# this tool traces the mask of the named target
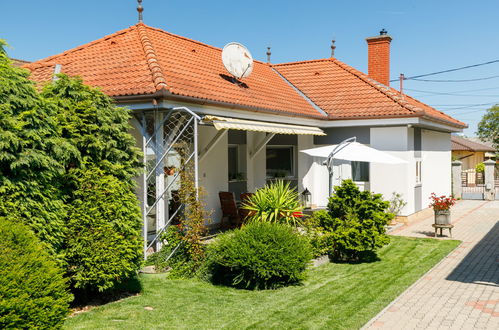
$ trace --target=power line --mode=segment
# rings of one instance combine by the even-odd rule
[[[446,70],[434,72],[426,74],[418,75],[410,77],[406,77],[403,79],[408,80],[412,80],[416,78],[419,78],[434,75],[451,72],[477,67],[481,66],[495,63],[499,62],[499,58],[495,60],[471,65]],[[390,80],[390,82],[398,81],[400,79],[392,79],[394,80]]]
[[[478,89],[464,90],[448,92],[439,92],[422,90],[406,88],[403,89],[406,90],[413,91],[417,92],[433,94],[444,95],[463,95],[459,93],[475,92],[479,91],[492,90],[499,89],[499,87],[491,87],[489,88],[482,88]]]
[[[404,80],[411,80],[425,82],[467,82],[480,81],[492,79],[497,78],[499,77],[499,75],[497,75],[493,76],[480,78],[468,79],[448,80],[425,79],[407,78]]]
[[[490,103],[473,104],[463,105],[458,107],[450,108],[445,109],[445,111],[454,110],[463,109],[480,106],[490,105],[494,104],[498,104],[499,102],[488,102]],[[453,104],[455,105],[450,104],[448,105],[432,105],[432,107],[451,106],[457,106],[460,104]]]
[[[419,90],[411,89],[406,88],[405,90],[422,93],[428,93],[433,95],[424,95],[424,97],[433,96],[446,95],[455,96],[474,97],[494,97],[499,98],[499,94],[492,95],[468,94],[460,94],[445,92],[436,92]]]

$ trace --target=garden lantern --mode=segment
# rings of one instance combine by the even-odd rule
[[[310,191],[306,188],[305,189],[301,194],[301,201],[302,207],[303,205],[305,209],[310,209],[311,207],[311,195]]]

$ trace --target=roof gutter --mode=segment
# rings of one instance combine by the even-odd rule
[[[203,99],[181,95],[174,94],[164,89],[149,94],[122,96],[116,96],[112,98],[118,102],[131,102],[141,100],[145,101],[165,99],[175,101],[187,102],[199,105],[209,105],[229,109],[235,109],[278,115],[285,115],[291,117],[316,119],[325,121],[338,120],[352,120],[402,118],[420,118],[458,128],[466,128],[467,126],[463,126],[443,119],[439,119],[428,115],[423,111],[418,111],[410,114],[387,116],[364,116],[360,117],[356,116],[340,117],[329,114],[325,116],[305,114],[299,114],[291,112],[281,111],[271,109],[247,106],[233,103]]]

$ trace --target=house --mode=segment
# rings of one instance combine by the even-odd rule
[[[474,169],[478,164],[483,162],[488,159],[496,158],[496,150],[490,145],[488,145],[483,142],[462,137],[454,135],[452,135],[451,140],[452,158],[456,160],[460,160],[462,163],[462,169],[465,170]]]
[[[388,200],[393,192],[401,193],[407,203],[402,214],[410,215],[426,207],[429,193],[451,194],[451,133],[460,132],[467,125],[455,119],[389,87],[389,58],[391,37],[384,33],[367,39],[369,72],[365,74],[334,58],[279,64],[254,61],[253,74],[241,80],[234,79],[225,69],[221,60],[221,49],[139,23],[100,39],[39,61],[25,65],[31,72],[31,78],[38,82],[50,81],[56,72],[79,76],[89,85],[98,86],[119,104],[133,110],[134,134],[144,153],[145,174],[138,180],[145,221],[145,232],[154,235],[163,230],[176,211],[172,206],[178,186],[178,173],[185,162],[193,162],[197,182],[208,192],[206,201],[208,208],[213,209],[213,223],[220,222],[219,191],[253,191],[275,178],[288,179],[300,192],[307,188],[312,194],[312,203],[319,207],[326,205],[328,196],[328,174],[320,159],[315,159],[298,151],[317,146],[335,144],[354,135],[360,142],[405,160],[403,165],[388,165],[339,161],[335,163],[335,184],[346,178],[352,178],[362,187],[384,195]]]

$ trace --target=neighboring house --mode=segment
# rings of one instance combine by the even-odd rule
[[[455,135],[451,135],[452,158],[462,161],[462,170],[475,169],[476,165],[488,159],[495,159],[496,155],[496,151],[493,147],[482,142],[477,139],[473,140],[469,138],[460,137]]]
[[[328,175],[321,159],[314,159],[298,151],[317,146],[338,143],[347,137],[356,136],[358,141],[406,160],[406,164],[400,165],[336,162],[336,185],[344,178],[353,178],[360,186],[383,194],[388,200],[393,192],[401,193],[407,202],[402,214],[408,215],[425,208],[430,193],[451,194],[451,133],[461,131],[467,125],[455,119],[389,87],[389,56],[391,39],[387,34],[368,39],[369,76],[333,58],[273,65],[255,60],[252,74],[241,81],[231,78],[221,62],[221,49],[139,23],[103,38],[25,66],[32,72],[31,78],[39,82],[51,80],[55,71],[82,77],[85,83],[99,87],[119,104],[133,110],[136,139],[146,154],[145,160],[148,173],[139,181],[142,199],[150,224],[161,230],[173,211],[169,206],[176,186],[173,168],[180,166],[182,157],[193,155],[200,184],[208,191],[207,206],[214,211],[213,222],[220,221],[219,191],[253,191],[278,176],[288,180],[302,192],[306,187],[311,191],[313,203],[318,207],[327,205],[328,189]]]
[[[28,61],[19,59],[11,58],[10,58],[14,66],[19,67],[21,67],[25,65],[31,63]]]

